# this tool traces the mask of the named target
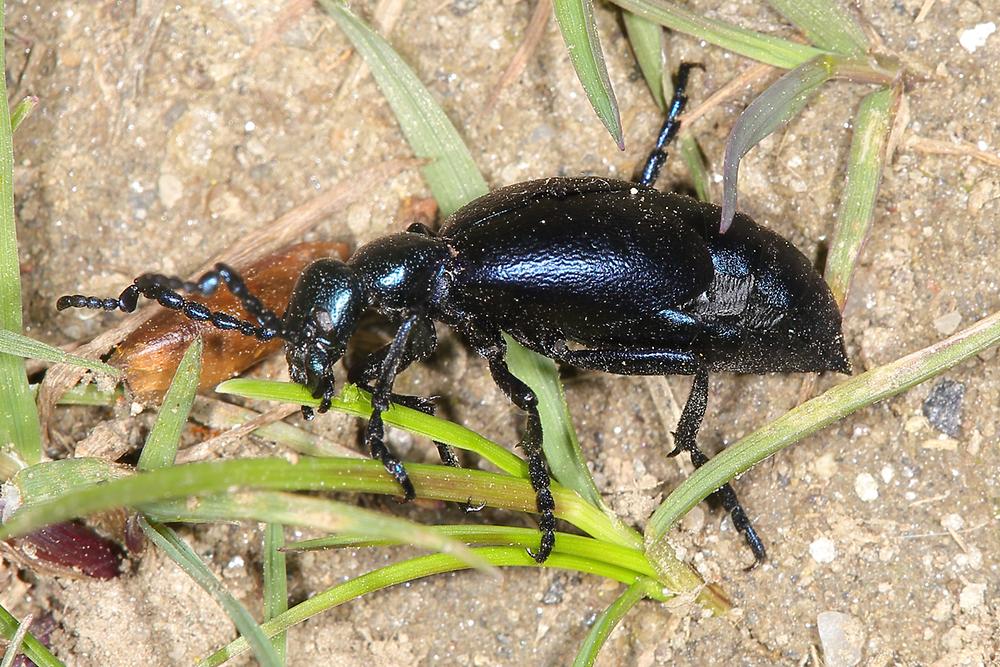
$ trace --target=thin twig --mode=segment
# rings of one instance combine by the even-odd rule
[[[483,107],[483,114],[490,114],[495,107],[503,91],[521,76],[528,62],[539,46],[543,37],[552,12],[552,0],[538,0],[536,6],[525,33],[523,40],[497,82]]]
[[[919,23],[923,21],[931,11],[933,7],[937,0],[925,0],[918,13],[915,18],[914,23]]]
[[[696,120],[710,111],[715,107],[735,96],[745,87],[758,81],[775,69],[770,65],[759,63],[745,70],[725,84],[688,113],[683,114],[680,118],[682,125],[688,126]]]
[[[962,141],[957,142],[925,138],[917,135],[911,135],[904,143],[904,147],[919,152],[928,154],[951,155],[970,157],[996,167],[1000,167],[1000,158],[997,154],[982,150],[970,143]]]
[[[281,404],[245,422],[218,435],[179,452],[176,458],[176,463],[180,464],[207,459],[214,454],[219,454],[225,447],[250,434],[259,428],[281,420],[299,411],[299,406],[292,404]]]

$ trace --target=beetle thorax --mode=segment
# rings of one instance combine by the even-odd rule
[[[392,311],[423,307],[433,302],[440,289],[440,283],[450,254],[446,241],[441,238],[415,233],[405,232],[378,239],[360,248],[348,261],[363,285],[370,305],[382,311]]]

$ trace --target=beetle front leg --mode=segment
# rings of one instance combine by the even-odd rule
[[[709,385],[707,368],[699,365],[695,373],[690,393],[684,407],[674,436],[676,448],[667,456],[675,456],[682,451],[687,451],[695,468],[703,466],[709,459],[699,448],[696,441],[698,432],[706,411]],[[735,528],[744,535],[746,541],[754,555],[755,563],[747,569],[752,569],[766,560],[766,551],[763,543],[741,505],[731,485],[727,483],[710,496],[718,500],[731,517]]]
[[[372,413],[366,428],[365,439],[372,457],[381,461],[386,469],[401,486],[404,493],[404,502],[415,499],[415,490],[403,465],[384,442],[384,426],[381,414],[390,406],[392,384],[396,375],[400,372],[409,337],[414,325],[421,317],[417,314],[411,314],[404,319],[386,353],[372,392]]]

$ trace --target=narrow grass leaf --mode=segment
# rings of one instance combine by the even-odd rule
[[[693,473],[673,491],[654,513],[646,527],[647,553],[659,543],[666,544],[664,538],[668,530],[687,512],[719,487],[774,453],[856,411],[908,389],[997,344],[1000,340],[1000,313],[995,313],[953,336],[919,351],[859,375],[802,404],[766,426],[743,438],[723,451]]]
[[[464,569],[463,565],[452,556],[435,554],[411,559],[373,571],[322,592],[289,609],[285,614],[263,624],[264,631],[269,635],[278,633],[334,607],[372,592],[433,575]],[[474,550],[488,562],[496,566],[541,567],[563,569],[601,576],[631,585],[641,577],[635,573],[617,566],[561,554],[553,553],[543,565],[539,565],[520,547],[486,547]],[[201,663],[199,667],[215,667],[246,651],[248,647],[244,640],[238,639],[214,653]],[[650,596],[661,601],[665,599],[659,590],[650,591]]]
[[[678,138],[679,149],[681,157],[688,171],[698,199],[705,202],[711,201],[710,174],[703,154],[692,133],[682,130]]]
[[[29,117],[37,107],[39,103],[38,97],[34,96],[27,96],[20,101],[15,107],[11,113],[10,119],[12,132],[16,131],[23,121]]]
[[[862,248],[871,231],[877,194],[885,162],[887,142],[892,125],[893,109],[899,98],[900,88],[878,90],[865,97],[855,115],[854,129],[847,170],[847,181],[838,212],[836,226],[828,256],[824,276],[840,308],[844,308],[853,274]]]
[[[443,215],[449,215],[466,203],[486,193],[488,189],[464,143],[449,120],[411,69],[386,42],[340,3],[335,0],[319,0],[319,4],[330,14],[364,59],[380,88],[391,106],[404,134],[417,157],[431,160],[422,171]]]
[[[58,348],[9,330],[0,330],[0,353],[12,355],[19,357],[36,359],[56,363],[63,363],[103,373],[112,377],[121,377],[120,370],[100,361],[89,359],[68,353]]]
[[[48,648],[27,631],[27,623],[21,641],[21,652],[39,667],[64,667],[63,663],[51,653]],[[16,635],[22,631],[22,624],[0,604],[0,636],[9,641],[13,641]]]
[[[46,461],[21,469],[8,481],[16,487],[19,499],[18,507],[22,508],[57,500],[70,490],[99,485],[130,476],[130,467],[100,459],[86,457]],[[8,506],[8,511],[15,509]]]
[[[658,575],[646,558],[642,551],[582,536],[557,531],[554,552],[610,563],[633,570],[640,574],[654,578]],[[532,528],[486,525],[459,524],[433,526],[431,530],[473,546],[518,546],[524,548],[534,548],[538,541],[538,531]],[[405,544],[399,540],[381,539],[344,535],[333,535],[324,537],[294,542],[286,546],[286,551],[308,551],[350,547],[354,548],[388,546]]]
[[[104,389],[92,383],[76,385],[64,393],[58,401],[59,405],[103,406],[112,406],[124,396],[120,385],[109,389]],[[39,384],[29,385],[33,397],[37,397]]]
[[[868,41],[862,29],[850,12],[845,9],[839,0],[768,0],[768,4],[804,33],[810,43],[820,48],[851,56],[860,56],[866,53],[869,47]]]
[[[720,231],[725,232],[729,227],[736,212],[739,162],[745,154],[762,140],[797,115],[822,84],[831,78],[834,71],[834,63],[831,57],[823,56],[801,65],[781,77],[750,104],[739,117],[727,141],[723,166],[723,192]]]
[[[624,150],[624,142],[618,106],[607,70],[594,19],[592,0],[553,0],[554,13],[564,39],[572,63],[590,103],[620,149]]]
[[[12,667],[14,661],[17,656],[21,654],[22,643],[27,633],[33,617],[29,614],[21,623],[20,627],[16,631],[8,643],[2,659],[0,662],[0,667]]]
[[[284,525],[277,523],[267,523],[264,529],[263,600],[263,620],[268,621],[287,611],[288,606],[286,555],[284,549],[285,544]],[[287,634],[282,632],[275,635],[271,640],[280,661],[285,665],[287,649]]]
[[[418,435],[478,454],[506,473],[527,478],[527,464],[522,459],[503,447],[458,424],[402,406],[394,405],[382,415],[385,423]],[[237,378],[222,383],[215,388],[217,392],[251,398],[296,403],[301,405],[318,406],[320,401],[312,397],[311,393],[299,384],[241,378]],[[352,385],[347,385],[333,401],[329,409],[368,419],[372,410],[369,394]]]
[[[822,50],[806,45],[740,28],[726,22],[708,18],[673,4],[651,0],[612,0],[613,4],[660,25],[692,36],[746,57],[778,67],[791,69],[823,54]]]
[[[598,654],[613,630],[632,607],[656,590],[657,585],[655,581],[645,578],[639,578],[633,583],[607,608],[597,617],[573,662],[573,667],[592,667],[595,663]]]
[[[0,77],[0,141],[0,330],[18,333],[22,331],[21,290],[13,195],[13,159],[12,128],[5,77]],[[27,463],[34,463],[41,459],[41,435],[37,409],[29,388],[23,360],[17,356],[0,352],[0,443],[10,443],[18,456]],[[6,67],[4,47],[0,42],[0,66]],[[3,12],[0,10],[0,34],[4,28]]]
[[[281,667],[282,663],[269,640],[245,607],[233,597],[213,573],[184,540],[168,527],[140,517],[139,524],[146,536],[159,547],[187,574],[222,606],[253,653],[258,663],[264,667]]]
[[[663,28],[659,25],[629,11],[623,11],[622,15],[629,41],[647,85],[655,101],[662,112],[666,112],[666,101],[664,93],[664,77]]]
[[[314,528],[320,530],[392,540],[452,555],[471,567],[486,569],[486,564],[461,543],[418,523],[341,502],[295,494],[266,491],[245,491],[224,493],[166,502],[140,504],[140,508],[146,515],[163,522],[251,521],[276,523]]]
[[[174,375],[172,382],[165,395],[155,423],[148,436],[141,452],[137,467],[141,472],[172,465],[176,457],[182,431],[187,421],[200,379],[203,344],[200,335],[187,349]]]

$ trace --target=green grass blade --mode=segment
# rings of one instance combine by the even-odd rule
[[[557,531],[554,552],[610,563],[633,570],[639,574],[655,578],[657,574],[641,551],[587,537]],[[474,546],[518,546],[524,548],[536,548],[538,540],[538,530],[529,528],[489,525],[435,525],[432,530]],[[389,546],[406,544],[400,540],[380,539],[369,539],[364,537],[341,535],[333,535],[295,542],[286,547],[286,551],[304,551],[351,547],[351,548]]]
[[[23,121],[29,117],[37,107],[39,103],[38,97],[34,96],[29,96],[22,99],[15,107],[11,114],[10,122],[12,132],[16,131]]]
[[[551,359],[532,353],[505,334],[504,338],[507,346],[506,358],[513,373],[534,391],[539,400],[538,409],[543,431],[543,447],[545,456],[554,477],[562,484],[574,490],[594,506],[604,509],[604,504],[581,451],[568,411],[560,408],[566,405],[562,386],[554,363]]]
[[[42,342],[8,330],[0,330],[0,353],[19,357],[36,359],[56,363],[63,363],[103,373],[112,377],[120,377],[122,371],[105,363],[71,354]]]
[[[21,652],[39,667],[64,667],[63,663],[52,654],[47,647],[38,640],[29,632],[25,632],[21,645]],[[10,642],[18,632],[21,626],[17,619],[7,611],[4,607],[0,604],[0,636]]]
[[[791,69],[825,53],[820,50],[810,46],[744,29],[722,21],[711,19],[675,5],[653,0],[612,0],[613,4],[660,25],[692,36],[746,57],[785,69]]]
[[[523,478],[527,477],[527,464],[520,458],[502,446],[486,439],[471,430],[443,419],[401,406],[394,405],[382,415],[386,424],[478,454],[503,471]],[[319,403],[303,385],[272,381],[238,378],[221,383],[216,388],[217,392],[257,399],[282,401],[317,407]],[[329,409],[368,419],[371,414],[370,396],[353,385],[347,385],[333,401]]]
[[[27,633],[31,620],[30,614],[16,631],[8,643],[0,664],[0,667],[12,667],[14,661],[17,656],[21,654],[22,643]]]
[[[704,156],[692,133],[682,130],[678,138],[679,149],[681,156],[690,176],[698,199],[705,202],[711,201],[710,175]]]
[[[5,77],[0,77],[0,188],[0,329],[20,334],[22,329],[21,292],[13,195],[13,161],[12,128]],[[16,356],[0,353],[0,443],[10,443],[18,456],[29,465],[41,459],[41,435],[37,409],[29,388],[23,360]],[[4,46],[0,43],[0,66],[6,67]],[[4,3],[0,3],[0,34],[4,28],[3,7]]]
[[[29,506],[59,500],[68,490],[103,484],[131,475],[130,468],[101,459],[86,457],[47,461],[19,470],[9,481],[17,488],[21,509]]]
[[[341,502],[295,494],[263,491],[225,493],[167,502],[141,504],[140,507],[145,514],[161,522],[251,521],[276,523],[308,527],[330,532],[346,533],[378,539],[388,539],[452,555],[471,567],[486,569],[486,564],[461,543],[418,523]]]
[[[287,576],[284,530],[283,524],[269,523],[264,527],[263,596],[264,600],[263,619],[267,622],[288,610]],[[276,634],[271,640],[281,663],[285,665],[287,650],[287,634],[283,632]]]
[[[802,404],[771,423],[730,446],[697,470],[675,489],[654,513],[646,527],[647,552],[656,547],[673,525],[688,511],[722,485],[774,453],[858,410],[906,390],[939,374],[974,355],[1000,342],[1000,313],[995,313],[953,336],[919,351],[859,375]]]
[[[281,458],[248,459],[194,463],[168,467],[82,488],[64,489],[57,497],[22,507],[0,528],[0,539],[26,533],[45,525],[119,507],[134,507],[164,501],[228,492],[236,488],[253,489],[358,492],[399,495],[399,486],[377,461],[333,458],[313,459],[304,457],[293,463]],[[471,499],[498,508],[528,512],[535,512],[535,494],[528,480],[471,469],[457,469],[442,465],[408,464],[407,469],[419,497],[463,503]],[[637,533],[612,522],[605,514],[570,490],[554,483],[552,491],[557,504],[556,515],[598,539],[637,549],[643,543]],[[28,479],[42,474],[49,468],[35,465],[18,473]]]
[[[137,466],[140,471],[147,471],[172,465],[175,460],[180,441],[181,433],[187,421],[200,379],[203,342],[200,335],[188,348],[179,364],[161,405],[156,421],[147,438],[141,453]]]
[[[60,397],[58,403],[60,405],[77,405],[101,407],[113,406],[124,395],[120,385],[110,389],[104,389],[92,384],[82,384],[74,386]],[[33,398],[37,396],[38,384],[29,386]]]
[[[607,70],[596,27],[593,11],[592,0],[553,0],[554,13],[576,73],[594,110],[613,138],[620,149],[624,151],[624,142],[618,106]]]
[[[431,161],[422,170],[443,216],[449,215],[466,203],[486,193],[488,189],[464,143],[449,120],[411,69],[386,42],[336,0],[319,0],[319,4],[331,15],[368,65],[375,79],[390,105],[408,142],[417,156]]]
[[[863,31],[854,18],[841,4],[838,0],[768,0],[768,4],[804,33],[809,43],[821,48],[850,56],[860,56],[865,54],[869,48],[868,41]]]
[[[270,635],[283,631],[324,611],[372,592],[425,577],[463,569],[463,565],[451,556],[435,554],[415,558],[376,570],[331,588],[293,607],[283,615],[262,625],[264,632]],[[536,563],[521,547],[487,547],[474,550],[494,566],[541,567],[564,569],[606,577],[631,585],[641,577],[628,569],[554,552],[542,566]],[[199,667],[215,667],[246,651],[248,647],[244,641],[238,639],[210,656]],[[664,599],[659,590],[649,592],[652,597],[659,600]]]
[[[837,217],[837,222],[826,264],[824,277],[841,309],[845,304],[857,261],[863,246],[871,231],[877,194],[884,166],[889,133],[892,125],[893,108],[900,95],[899,88],[878,90],[866,96],[857,111],[847,170],[847,180]]]
[[[615,601],[598,616],[573,662],[573,667],[593,667],[599,652],[614,629],[630,609],[656,589],[657,583],[649,579],[641,578],[629,585],[626,589]]]
[[[629,11],[623,11],[622,15],[629,41],[648,87],[655,101],[662,112],[666,111],[666,101],[664,93],[664,77],[665,63],[663,51],[663,28],[659,25]]]
[[[183,539],[168,527],[140,517],[139,524],[146,536],[166,553],[187,574],[222,606],[253,653],[259,664],[265,667],[281,667],[281,662],[268,638],[244,606],[230,594],[218,579]]]
[[[736,212],[738,172],[740,161],[747,152],[765,138],[797,115],[822,84],[831,78],[835,70],[833,57],[823,56],[799,66],[784,75],[751,102],[738,119],[727,140],[723,166],[723,192],[720,231],[725,232],[729,227]]]

